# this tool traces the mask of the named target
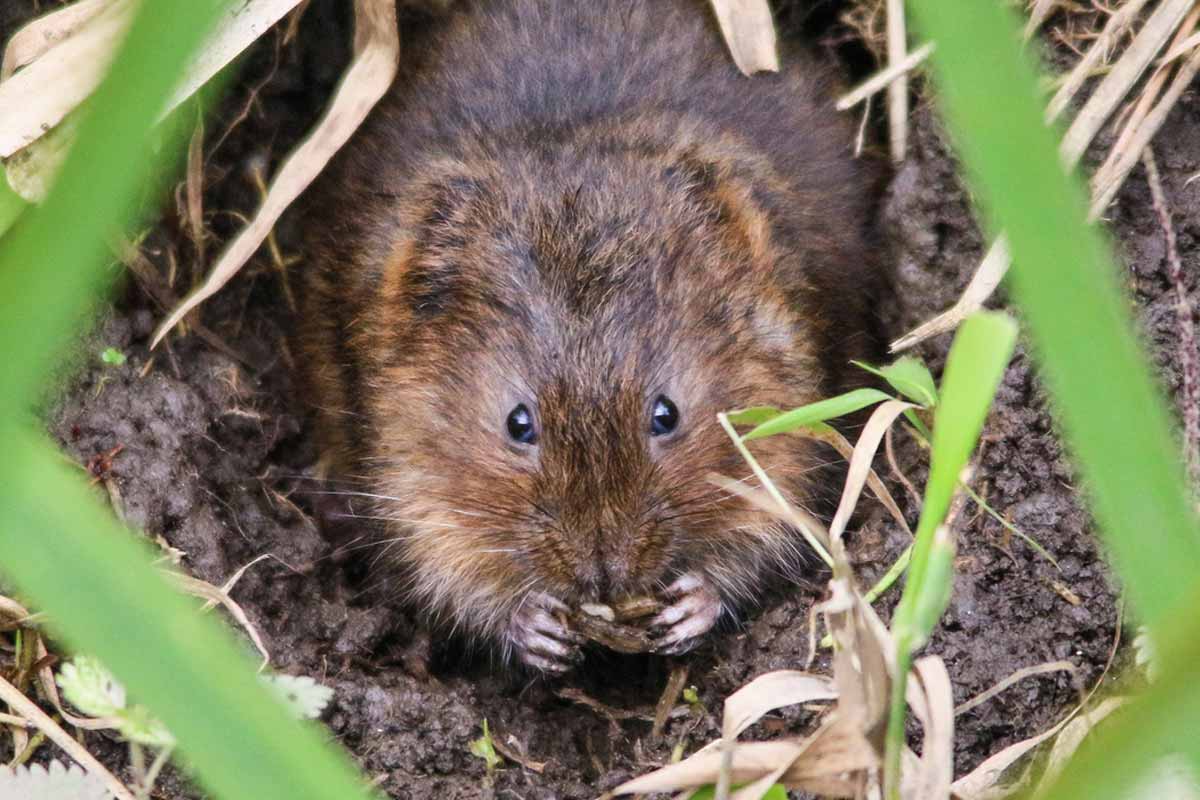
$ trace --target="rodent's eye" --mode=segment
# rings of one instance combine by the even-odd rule
[[[507,432],[513,441],[524,444],[534,444],[537,439],[537,435],[533,419],[527,407],[523,404],[518,404],[509,414],[506,421]]]
[[[679,413],[674,403],[664,395],[659,395],[654,402],[651,418],[651,435],[658,436],[668,434],[675,430],[679,421]]]

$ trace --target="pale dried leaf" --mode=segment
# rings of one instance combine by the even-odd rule
[[[1023,34],[1025,39],[1029,40],[1042,25],[1050,13],[1060,4],[1060,0],[1035,0]]]
[[[881,404],[872,412],[855,445],[840,501],[829,531],[830,539],[839,542],[857,504],[863,488],[871,471],[872,462],[886,431],[900,414],[917,406],[898,400],[891,400]]]
[[[907,72],[902,71],[897,79],[889,85],[887,95],[887,108],[889,124],[889,143],[893,162],[898,163],[903,161],[907,147],[909,109],[908,105],[909,95]],[[887,0],[886,34],[888,66],[896,67],[903,62],[907,54],[907,32],[904,0]]]
[[[1020,681],[1033,676],[1062,671],[1075,672],[1076,668],[1072,663],[1065,661],[1054,661],[1020,669],[970,700],[963,703],[955,708],[955,716],[960,715],[973,708],[985,702]]]
[[[79,0],[70,5],[44,15],[28,23],[14,34],[6,44],[0,66],[0,81],[7,79],[18,69],[33,61],[57,43],[71,35],[85,23],[110,4],[114,0]]]
[[[870,605],[864,602],[848,577],[836,577],[829,582],[830,598],[819,607],[826,619],[826,625],[835,643],[833,662],[834,680],[839,694],[838,715],[858,722],[861,730],[871,730],[884,718],[890,701],[891,675],[894,671],[894,649],[890,635]]]
[[[1096,726],[1123,704],[1123,698],[1109,698],[1094,709],[1081,711],[1063,727],[1056,737],[1047,760],[1046,767],[1039,780],[1040,787],[1044,789],[1055,785],[1068,763],[1079,747]]]
[[[1040,744],[1053,737],[1073,719],[1078,711],[1078,708],[1060,722],[1045,732],[1013,744],[994,754],[968,774],[960,777],[951,786],[954,795],[965,800],[997,800],[1011,796],[1025,785],[1025,777],[1002,785],[1001,781],[1016,762]],[[1093,724],[1109,714],[1125,702],[1125,698],[1109,698],[1098,705],[1088,716]]]
[[[0,158],[6,158],[35,141],[62,121],[65,116],[91,94],[102,78],[129,23],[135,4],[130,0],[115,0],[91,16],[69,35],[47,50],[33,62],[0,84]]]
[[[858,722],[842,714],[840,706],[810,739],[809,744],[802,757],[795,760],[779,781],[787,786],[825,796],[842,797],[857,795],[862,783],[862,775],[865,771],[877,769],[880,763],[878,752],[865,737]]]
[[[1200,50],[1196,50],[1179,68],[1169,87],[1162,97],[1134,130],[1122,147],[1113,151],[1092,182],[1093,197],[1089,212],[1089,220],[1093,221],[1099,218],[1120,189],[1129,173],[1138,162],[1145,149],[1161,127],[1184,91],[1191,85],[1200,69]]]
[[[728,45],[735,64],[742,73],[749,76],[758,71],[778,72],[779,68],[775,31],[770,9],[766,0],[711,0],[720,29]]]
[[[927,656],[916,661],[913,666],[918,680],[909,682],[909,688],[919,685],[924,710],[922,751],[915,775],[915,789],[910,796],[913,800],[944,800],[949,797],[953,775],[954,704],[951,683],[944,664],[938,656]]]
[[[5,164],[6,176],[11,188],[27,202],[37,204],[42,202],[65,160],[78,128],[79,115],[77,111],[72,111],[52,130],[35,142],[12,155]]]
[[[612,791],[614,795],[675,791],[687,788],[695,788],[716,783],[720,769],[722,754],[717,748],[706,748],[688,758],[622,784]],[[775,770],[780,764],[797,757],[804,752],[805,742],[793,741],[760,742],[740,744],[734,749],[731,776],[735,783],[744,783],[755,780]]]
[[[1159,59],[1158,64],[1161,67],[1189,53],[1193,50],[1200,46],[1200,33],[1194,33],[1179,43],[1172,46],[1165,55]]]
[[[773,710],[795,704],[836,699],[837,693],[831,681],[826,677],[794,670],[778,670],[759,676],[732,694],[725,700],[723,718],[723,737],[729,740],[734,739],[765,714]]]
[[[1111,49],[1128,27],[1137,17],[1147,0],[1125,0],[1109,17],[1102,31],[1091,44],[1085,54],[1074,66],[1064,82],[1047,106],[1046,115],[1047,122],[1052,122],[1068,105],[1078,90],[1085,82],[1102,60],[1106,59]]]
[[[332,157],[350,137],[391,84],[398,68],[399,40],[394,0],[355,0],[355,56],[323,117],[315,129],[285,160],[273,180],[263,204],[251,222],[229,245],[202,285],[185,299],[158,328],[152,342],[153,346],[190,311],[221,288],[252,256],[265,239],[282,213],[316,177]]]
[[[897,524],[907,533],[909,538],[914,538],[908,523],[898,505],[887,487],[872,468],[867,471],[867,483],[876,497],[889,512]],[[853,458],[854,446],[836,429],[830,428],[824,431],[810,431],[807,435],[814,439],[825,442],[836,449],[848,462]]]
[[[846,774],[874,768],[879,763],[876,754],[853,723],[841,718],[835,711],[818,731],[805,740],[739,743],[734,747],[730,777],[735,784],[746,784],[776,773],[784,765],[788,765],[777,781],[793,788],[838,796],[852,794],[856,781],[846,778]],[[716,784],[723,755],[719,748],[709,747],[684,760],[627,782],[613,790],[614,795],[674,791]]]
[[[96,87],[105,74],[131,20],[136,4],[130,0],[112,0],[108,5],[94,13],[15,75],[0,84],[0,158],[7,158],[36,143],[48,132],[56,128]],[[227,6],[160,113],[160,119],[193,94],[297,4],[301,0],[249,0]],[[61,161],[48,154],[30,156],[31,161],[51,168]],[[53,171],[41,177],[44,183],[52,180]],[[62,150],[65,146],[61,141],[53,149]]]

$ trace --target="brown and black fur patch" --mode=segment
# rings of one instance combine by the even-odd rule
[[[717,412],[754,405],[798,406],[862,381],[849,359],[880,356],[879,308],[888,284],[874,215],[882,176],[871,160],[852,158],[850,124],[833,111],[831,74],[797,49],[784,48],[781,73],[747,78],[736,71],[703,0],[490,0],[462,4],[408,47],[398,83],[314,188],[305,218],[308,252],[298,344],[334,474],[357,481],[382,525],[375,533],[403,591],[436,617],[486,639],[497,639],[515,610],[535,591],[570,602],[658,590],[685,570],[705,575],[731,609],[755,603],[770,577],[800,578],[806,560],[802,539],[708,483],[709,472],[744,480],[750,472],[715,420]],[[799,438],[775,437],[755,443],[755,454],[779,485],[803,505],[821,495],[824,455]],[[518,403],[529,407],[539,433],[536,447],[516,445],[506,435],[505,418]],[[671,436],[650,437],[650,413],[657,396],[670,397],[680,411],[680,426]]]

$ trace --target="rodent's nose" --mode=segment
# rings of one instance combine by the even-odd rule
[[[609,600],[626,594],[629,582],[630,572],[627,561],[619,556],[599,555],[593,559],[582,560],[576,567],[575,577],[582,594],[600,600]]]

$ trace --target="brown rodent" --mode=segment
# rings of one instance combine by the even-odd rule
[[[357,482],[363,528],[396,571],[397,588],[433,617],[533,667],[558,673],[577,661],[580,639],[559,613],[580,603],[653,593],[667,604],[654,623],[659,652],[681,652],[695,645],[719,618],[756,603],[770,578],[800,578],[809,562],[798,534],[711,485],[710,472],[745,479],[750,471],[716,420],[717,412],[760,404],[788,408],[821,399],[858,380],[850,359],[876,357],[880,334],[875,310],[887,288],[874,221],[880,170],[852,155],[853,130],[833,109],[829,71],[784,44],[781,73],[745,77],[737,71],[704,0],[489,0],[457,4],[447,17],[405,41],[406,55],[396,85],[314,189],[304,223],[309,249],[298,343],[326,451],[337,477]],[[801,504],[814,502],[827,455],[799,437],[780,436],[755,442],[754,453],[778,485]]]

